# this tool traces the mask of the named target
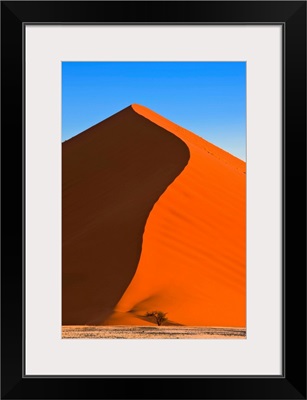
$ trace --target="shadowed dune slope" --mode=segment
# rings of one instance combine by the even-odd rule
[[[146,223],[141,256],[136,273],[129,286],[115,308],[114,313],[106,320],[104,324],[144,324],[137,316],[144,315],[146,311],[159,310],[167,312],[170,320],[186,325],[246,327],[246,198],[246,186],[245,163],[237,158],[146,108],[133,104],[134,111],[148,120],[172,133],[185,142],[190,152],[190,159],[185,169],[166,190],[154,206]]]
[[[153,206],[164,191],[182,171],[187,164],[190,156],[188,148],[184,142],[176,136],[138,113],[130,106],[75,137],[63,143],[62,148],[62,321],[63,325],[92,324],[102,323],[111,313],[126,290],[134,275],[139,261],[142,247],[142,238],[146,221]]]

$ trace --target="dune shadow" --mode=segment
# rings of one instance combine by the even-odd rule
[[[116,114],[62,144],[62,324],[69,325],[103,323],[122,296],[135,274],[142,250],[142,238],[146,221],[152,208],[162,194],[187,165],[190,155],[187,145],[176,136],[138,114],[129,107]]]

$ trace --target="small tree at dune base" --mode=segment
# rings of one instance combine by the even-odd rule
[[[151,312],[147,312],[146,315],[148,317],[154,317],[155,320],[158,326],[162,325],[162,324],[168,320],[168,318],[166,316],[167,313],[165,313],[161,311],[153,311]]]

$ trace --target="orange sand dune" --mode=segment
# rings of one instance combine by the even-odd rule
[[[246,267],[245,263],[246,249],[246,186],[245,163],[228,153],[144,107],[137,105],[132,105],[134,112],[172,133],[185,142],[191,152],[188,164],[183,171],[166,190],[155,204],[148,217],[144,231],[141,256],[136,272],[130,284],[115,308],[113,315],[104,321],[104,324],[130,324],[135,325],[137,316],[153,310],[160,310],[168,313],[169,319],[181,324],[192,325],[244,327],[246,323]],[[144,321],[140,320],[138,324],[142,325]]]
[[[147,218],[153,206],[159,197],[184,168],[189,160],[189,150],[183,141],[158,125],[154,124],[129,107],[63,143],[62,150],[62,323],[66,325],[93,324],[102,323],[112,312],[134,276],[140,257],[142,246],[142,238]]]

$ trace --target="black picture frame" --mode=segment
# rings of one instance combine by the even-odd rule
[[[208,399],[306,399],[306,1],[170,1],[163,2],[149,1],[124,2],[108,1],[1,1],[1,8],[1,201],[2,231],[1,250],[1,398],[6,399]],[[26,23],[109,24],[278,24],[283,25],[284,75],[283,91],[284,95],[283,152],[283,258],[284,279],[283,304],[284,313],[283,336],[283,374],[279,376],[200,376],[182,377],[178,376],[150,377],[139,376],[115,377],[77,377],[69,376],[45,377],[29,377],[23,375],[24,355],[24,253],[25,237],[24,214],[25,200],[24,161],[24,93],[23,70],[24,54],[23,31]]]

